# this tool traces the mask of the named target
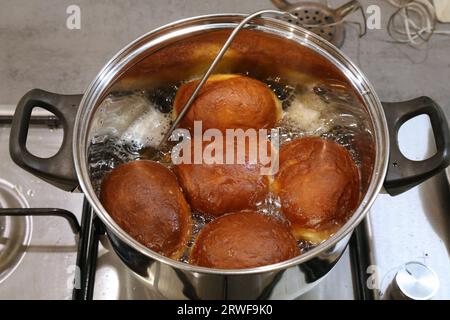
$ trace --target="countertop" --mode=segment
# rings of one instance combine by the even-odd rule
[[[81,10],[81,30],[69,30],[66,26],[67,17],[66,8],[75,2],[71,0],[0,0],[0,104],[15,104],[27,90],[38,87],[60,93],[82,93],[108,59],[124,46],[139,36],[157,27],[181,18],[211,13],[240,12],[248,13],[273,6],[269,0],[251,0],[247,1],[235,0],[218,1],[194,0],[185,1],[179,0],[99,0],[95,1],[85,0],[75,1]],[[400,44],[390,43],[386,30],[387,20],[394,9],[385,1],[362,0],[365,6],[375,3],[381,7],[382,30],[369,30],[365,37],[358,39],[356,30],[347,26],[347,37],[342,49],[353,61],[357,63],[373,84],[381,100],[386,101],[397,101],[424,95],[430,96],[444,108],[446,115],[450,118],[450,38],[443,36],[434,36],[429,44],[429,48],[419,50]],[[342,0],[330,3],[341,3],[346,1]]]

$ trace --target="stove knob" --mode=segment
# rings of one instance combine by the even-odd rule
[[[435,272],[430,268],[424,264],[419,262],[407,262],[397,273],[390,287],[389,298],[396,300],[429,300],[435,295],[439,288],[439,280]]]

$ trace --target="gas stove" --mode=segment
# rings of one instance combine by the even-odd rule
[[[0,204],[0,299],[159,299],[163,298],[146,288],[122,262],[113,250],[100,222],[81,193],[64,192],[29,174],[15,165],[10,158],[8,148],[10,124],[14,106],[2,106],[0,114]],[[348,249],[333,270],[312,290],[298,299],[381,299],[422,298],[450,299],[450,279],[448,272],[450,261],[448,253],[450,228],[448,182],[443,174],[396,198],[383,194],[379,196],[368,216],[355,232]],[[57,151],[62,137],[62,131],[52,115],[37,111],[34,115],[27,145],[30,151],[42,156],[50,156]],[[419,119],[405,130],[429,130],[427,122]],[[409,151],[426,155],[433,151],[432,147],[413,150],[415,144],[410,146]],[[411,279],[417,281],[416,286],[411,286]],[[403,132],[404,138],[413,132]],[[401,278],[403,274],[409,275],[408,279]],[[8,214],[21,215],[12,217]]]
[[[214,3],[174,1],[163,6],[157,1],[133,0],[133,5],[124,6],[125,1],[97,4],[80,0],[82,22],[80,30],[68,30],[65,24],[67,4],[61,1],[35,1],[15,0],[6,4],[7,10],[0,11],[0,27],[7,32],[0,32],[0,103],[9,103],[0,107],[0,299],[151,299],[160,298],[146,288],[122,262],[112,249],[101,222],[97,219],[81,193],[64,192],[26,172],[13,163],[9,155],[10,122],[18,99],[30,89],[36,87],[60,93],[80,93],[113,53],[143,33],[169,22],[185,17],[217,12],[251,12],[271,6],[268,0],[237,1],[233,0]],[[450,189],[446,175],[442,173],[396,198],[380,193],[367,217],[356,230],[346,252],[330,273],[313,289],[299,299],[395,299],[416,298],[450,299]],[[368,76],[384,101],[401,101],[424,94],[434,98],[450,116],[450,94],[447,89],[450,66],[448,59],[449,42],[434,38],[430,43],[430,50],[418,50],[388,43],[384,30],[370,30],[362,40],[349,27],[342,49]],[[27,146],[31,153],[44,157],[54,155],[62,140],[62,132],[54,115],[39,111],[33,113]],[[406,123],[400,132],[399,140],[410,159],[422,159],[434,153],[434,144],[428,119],[421,117]],[[377,2],[382,12],[382,26],[386,25],[391,10],[386,2]],[[360,0],[366,8],[374,1]]]

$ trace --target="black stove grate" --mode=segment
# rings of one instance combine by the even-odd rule
[[[104,228],[102,223],[94,213],[93,210],[86,199],[84,199],[81,221],[81,227],[76,264],[78,271],[75,278],[72,299],[77,300],[91,300],[93,296],[98,249],[99,236],[104,233]]]

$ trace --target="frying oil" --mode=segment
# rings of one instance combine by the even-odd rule
[[[101,182],[105,174],[120,164],[139,159],[156,161],[169,167],[171,166],[170,147],[160,151],[155,149],[161,138],[170,127],[173,119],[172,112],[173,101],[180,84],[173,85],[149,91],[117,92],[112,93],[102,102],[95,116],[88,156],[91,179],[96,192],[99,193]],[[358,167],[361,163],[360,156],[355,148],[355,136],[365,134],[371,140],[370,124],[362,106],[351,93],[346,84],[336,80],[330,80],[294,86],[285,82],[279,77],[271,77],[264,79],[259,79],[268,85],[282,103],[283,116],[278,126],[280,134],[280,144],[305,136],[317,136],[335,141],[344,146],[351,154]],[[188,262],[189,252],[199,231],[214,218],[193,211],[193,235],[183,256],[179,261]],[[272,193],[265,200],[257,204],[259,213],[273,216],[285,222],[280,214],[280,201]],[[310,242],[298,241],[299,249],[304,252],[314,247]]]

